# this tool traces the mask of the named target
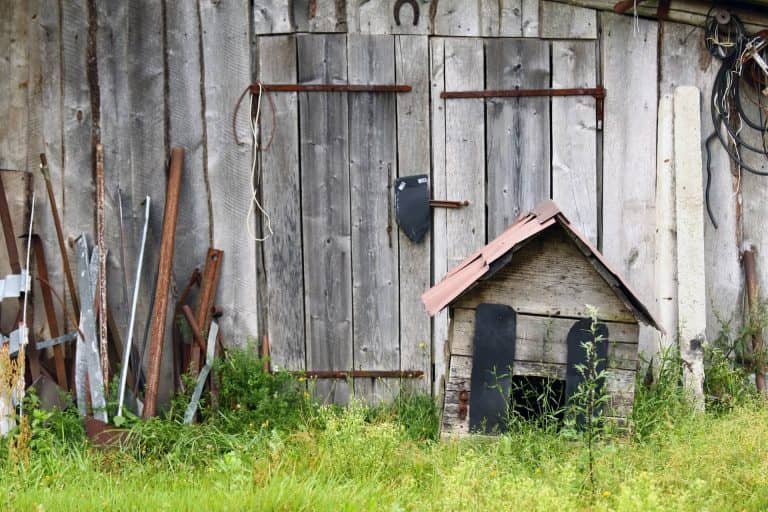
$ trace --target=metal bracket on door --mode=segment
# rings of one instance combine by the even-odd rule
[[[470,204],[468,200],[459,201],[449,200],[430,200],[429,203],[430,207],[435,208],[444,208],[455,209],[464,207]]]
[[[604,100],[606,96],[606,90],[602,85],[592,88],[562,88],[524,89],[485,90],[469,91],[443,91],[440,95],[441,99],[504,98],[540,97],[590,96],[595,98],[596,102],[596,114],[597,128],[601,130],[604,116]]]

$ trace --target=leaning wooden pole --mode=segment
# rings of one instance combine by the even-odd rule
[[[745,276],[748,308],[749,308],[748,319],[752,332],[751,337],[752,359],[752,366],[755,372],[755,382],[757,390],[763,395],[766,393],[764,341],[761,326],[752,324],[759,316],[759,288],[756,267],[756,261],[754,247],[750,246],[742,252],[742,260]]]
[[[103,144],[97,144],[96,149],[96,213],[97,243],[100,257],[99,262],[99,269],[97,285],[98,301],[98,314],[99,322],[98,329],[99,337],[100,357],[105,385],[109,384],[109,370],[107,312],[106,269],[107,253],[105,243],[105,194],[104,155]]]
[[[159,262],[157,282],[155,293],[154,308],[151,320],[147,376],[143,417],[148,418],[156,415],[157,397],[160,377],[161,361],[165,335],[166,318],[174,250],[175,236],[184,153],[182,148],[173,148],[167,185]]]

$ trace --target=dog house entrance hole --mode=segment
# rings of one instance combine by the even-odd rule
[[[520,420],[532,423],[548,423],[553,420],[560,424],[563,420],[566,401],[566,381],[546,377],[517,375],[511,378],[510,393],[510,404],[514,417]]]

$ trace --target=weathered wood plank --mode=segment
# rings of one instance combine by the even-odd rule
[[[292,19],[292,0],[255,0],[253,3],[253,24],[252,26],[253,34],[266,34],[287,33],[292,32],[295,28]]]
[[[397,94],[397,168],[398,176],[430,173],[429,71],[428,40],[426,36],[395,36],[395,70],[397,83],[409,84],[413,89],[409,94]],[[431,233],[427,234],[421,243],[415,244],[401,231],[397,230],[399,249],[400,370],[422,370],[426,376],[431,376],[430,321],[421,304],[420,296],[430,286],[431,254]],[[406,381],[408,387],[429,392],[430,378]]]
[[[258,335],[258,315],[256,261],[256,243],[244,228],[251,201],[250,173],[252,146],[249,142],[240,145],[233,143],[232,118],[236,102],[246,84],[250,83],[250,48],[248,36],[249,3],[244,0],[231,2],[200,2],[201,36],[205,66],[204,81],[207,140],[207,165],[213,212],[213,245],[225,252],[217,298],[226,313],[219,325],[227,342],[238,344]],[[242,109],[236,120],[236,129],[240,140],[249,141],[248,115]]]
[[[182,147],[185,151],[180,195],[187,199],[180,202],[177,218],[174,258],[174,279],[178,293],[195,268],[204,265],[208,248],[212,243],[210,187],[208,182],[205,155],[206,118],[203,108],[203,92],[201,85],[203,65],[200,49],[201,27],[195,3],[172,2],[166,4],[167,16],[166,28],[168,72],[168,87],[167,106],[169,113],[167,130],[169,147]],[[141,215],[135,214],[135,226],[142,224]],[[158,204],[156,222],[159,227],[161,209]],[[129,267],[129,276],[135,272],[135,267]],[[146,290],[152,291],[151,284]]]
[[[635,322],[633,315],[613,292],[579,250],[559,228],[552,228],[529,243],[515,253],[510,264],[500,270],[489,279],[480,282],[455,302],[458,307],[474,308],[481,303],[495,303],[508,304],[520,312],[548,316],[563,316],[575,318],[589,317],[586,303],[599,308],[599,317],[605,321]]]
[[[498,36],[503,37],[521,37],[523,34],[523,5],[526,0],[501,0],[500,5],[500,27]]]
[[[445,118],[446,100],[440,99],[440,93],[445,90],[445,39],[434,38],[429,40],[430,46],[430,79],[431,99],[430,108],[431,130],[432,181],[431,185],[433,198],[447,198],[448,184],[447,180],[446,141],[446,129]],[[448,312],[445,308],[432,319],[432,339],[431,350],[434,367],[433,378],[433,394],[439,397],[444,391],[444,379],[448,364],[446,351],[448,336]],[[433,284],[439,281],[447,272],[449,268],[447,257],[449,242],[447,231],[447,209],[433,209],[432,238],[432,268]],[[423,311],[421,306],[418,310]]]
[[[488,182],[487,204],[488,210],[488,238],[493,239],[513,223],[520,213],[528,211],[539,202],[550,198],[550,98],[538,98],[500,98],[488,99],[486,107],[486,118],[488,139],[486,159]],[[550,75],[550,51],[548,42],[528,40],[493,39],[486,41],[486,88],[491,89],[537,88],[549,87]],[[468,100],[452,100],[449,104],[462,103]]]
[[[540,9],[539,0],[522,0],[522,21],[522,37],[539,37],[540,23]]]
[[[462,436],[469,433],[469,404],[466,405],[468,410],[465,420],[460,419],[459,412],[459,394],[463,391],[467,391],[471,396],[471,384],[472,356],[455,355],[451,356],[449,374],[446,386],[445,400],[441,420],[441,434],[449,436]],[[606,377],[605,390],[609,398],[605,413],[609,417],[627,418],[631,414],[634,398],[635,371],[608,368]],[[526,376],[547,377],[558,380],[564,380],[566,373],[566,364],[551,364],[520,362],[516,361],[513,365],[512,370],[513,375]]]
[[[296,93],[280,93],[271,95],[275,110],[275,120],[273,125],[268,101],[262,99],[262,145],[272,136],[272,146],[261,153],[262,193],[264,206],[270,216],[270,222],[274,233],[263,245],[267,291],[267,328],[270,341],[271,363],[276,367],[292,370],[305,369],[304,303],[300,298],[304,296],[301,221],[301,201],[286,201],[285,197],[300,198],[298,100]],[[280,83],[293,83],[297,80],[296,41],[294,36],[259,37],[258,43],[259,59],[258,76],[262,81]]]
[[[674,135],[675,195],[677,234],[677,254],[679,255],[677,269],[678,293],[678,314],[680,353],[683,361],[683,378],[697,408],[704,410],[704,346],[706,342],[706,294],[704,248],[704,202],[702,185],[702,174],[700,100],[700,91],[694,86],[680,86],[674,92]]]
[[[733,168],[726,152],[718,141],[714,140],[709,147],[712,155],[711,168],[710,204],[718,226],[717,230],[705,215],[704,224],[707,301],[707,338],[714,341],[722,328],[721,322],[729,322],[734,332],[740,328],[742,317],[743,275],[739,259],[741,221],[738,216],[736,188],[740,185],[745,194],[749,194],[753,185],[762,186],[747,179],[742,183],[732,173]],[[704,30],[679,23],[665,23],[661,43],[659,87],[661,94],[672,94],[678,85],[694,85],[701,90],[701,132],[703,153],[705,140],[713,131],[710,109],[710,99],[715,76],[720,66],[720,61],[711,57],[704,45]],[[744,200],[745,210],[762,203]],[[749,215],[745,214],[745,222],[749,222]],[[752,119],[758,119],[756,111]],[[671,334],[676,334],[676,326]]]
[[[433,139],[435,162],[433,169],[434,198],[468,200],[470,206],[445,211],[445,216],[435,214],[435,223],[444,221],[445,228],[435,226],[434,234],[434,279],[439,282],[444,273],[485,242],[485,229],[484,128],[483,124],[484,112],[483,100],[441,100],[434,90],[442,85],[445,90],[471,90],[483,88],[483,41],[476,39],[446,39],[441,41],[444,49],[443,62],[436,62],[433,56],[433,103],[433,109],[439,109],[443,105],[445,131],[433,131]],[[444,370],[437,362],[443,352],[448,330],[438,324],[443,317],[439,316],[435,321],[435,335],[433,349],[435,356],[435,379],[439,386]],[[444,147],[443,156],[436,152]],[[443,84],[437,84],[441,76],[444,80]]]
[[[349,164],[351,199],[352,271],[354,362],[355,369],[368,370],[398,370],[400,365],[399,314],[398,238],[394,232],[394,191],[392,185],[397,174],[396,147],[396,99],[394,94],[360,93],[349,96]],[[394,38],[390,36],[353,34],[347,37],[348,69],[350,83],[395,83],[395,58]],[[373,403],[390,398],[390,393],[397,390],[398,382],[386,383],[381,380],[357,379],[355,383],[355,395]]]
[[[353,368],[351,245],[348,102],[346,93],[299,93],[302,227],[304,253],[313,256],[304,260],[305,305],[307,352],[307,368],[313,370],[340,370]],[[342,35],[299,35],[297,39],[298,49],[298,78],[300,83],[347,83],[346,37]],[[319,395],[341,403],[349,399],[350,390],[346,381],[333,382],[321,381],[315,386]]]
[[[404,3],[399,13],[400,25],[396,24],[394,10],[397,0],[370,0],[362,2],[358,0],[346,0],[347,28],[349,33],[388,34],[415,34],[428,35],[430,23],[429,12],[429,0],[418,0],[418,20],[414,20],[414,11],[410,3]]]
[[[576,320],[568,318],[546,317],[518,314],[515,359],[522,361],[563,364],[567,362],[566,338]],[[638,357],[637,350],[638,324],[604,322],[609,332],[609,353],[607,366],[613,368],[635,370]],[[472,356],[473,351],[473,339],[475,327],[475,309],[454,308],[452,317],[451,354]]]
[[[552,103],[552,197],[571,222],[596,246],[598,233],[597,186],[597,140],[595,98],[586,96],[572,97],[553,97]],[[596,43],[584,41],[557,41],[552,43],[552,88],[596,87]]]
[[[291,2],[293,21],[297,31],[302,32],[346,32],[346,15],[345,11],[346,5],[344,0],[296,0]]]
[[[601,47],[605,86],[608,91],[622,91],[618,94],[608,94],[605,103],[605,116],[603,142],[603,207],[602,214],[603,236],[603,254],[611,264],[628,282],[646,305],[653,306],[653,269],[655,218],[654,206],[656,155],[647,149],[655,147],[657,91],[657,23],[637,19],[638,30],[632,17],[601,13],[603,36]],[[640,353],[652,349],[652,328],[640,327]]]
[[[11,96],[10,92],[12,85],[10,69],[10,45],[11,27],[13,8],[13,0],[0,0],[0,93],[0,118],[5,119],[9,119],[10,98]],[[8,152],[10,123],[4,122],[0,124],[0,168],[9,168],[13,164],[9,161]]]
[[[29,78],[28,40],[29,26],[29,2],[9,2],[5,9],[10,18],[6,21],[8,33],[7,60],[7,74],[4,80],[7,87],[2,95],[7,95],[7,111],[0,111],[5,116],[3,122],[6,126],[4,134],[0,132],[0,168],[27,171],[28,100]]]
[[[62,171],[62,201],[59,205],[65,232],[65,236],[76,237],[82,232],[92,232],[94,219],[94,187],[92,171],[91,124],[91,101],[87,73],[86,53],[88,26],[88,14],[85,0],[62,3],[62,41],[63,61],[61,67],[62,71],[63,93],[62,110],[64,160]],[[71,252],[70,259],[74,262],[74,257]]]
[[[487,0],[441,0],[430,5],[430,11],[432,27],[431,33],[435,35],[450,36],[490,37],[499,35],[501,23],[502,2]],[[511,11],[506,9],[507,17]],[[514,26],[510,19],[510,26]]]
[[[597,39],[597,12],[593,9],[589,9],[561,3],[543,0],[540,4],[540,37],[546,39]]]

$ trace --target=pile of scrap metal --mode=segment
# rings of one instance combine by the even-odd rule
[[[167,183],[156,286],[147,321],[144,343],[134,343],[140,283],[144,271],[144,254],[150,222],[150,196],[144,200],[144,224],[133,284],[130,318],[126,332],[121,332],[113,318],[107,299],[106,259],[109,249],[105,244],[103,148],[99,144],[96,148],[96,226],[95,243],[90,245],[87,233],[82,233],[74,240],[75,273],[72,268],[45,156],[40,154],[42,175],[44,179],[69,299],[68,305],[50,283],[44,244],[34,231],[34,194],[24,234],[27,249],[22,266],[4,186],[0,174],[0,217],[12,274],[0,280],[0,297],[17,299],[15,330],[1,337],[0,356],[0,435],[7,434],[23,414],[22,407],[26,389],[34,387],[43,406],[64,408],[74,404],[67,397],[69,392],[86,423],[88,433],[97,439],[115,438],[110,432],[107,402],[110,379],[117,383],[117,411],[111,421],[116,427],[125,423],[125,411],[147,418],[157,415],[158,394],[161,383],[161,362],[164,345],[184,153],[180,147],[172,150]],[[222,350],[217,318],[223,313],[214,303],[223,257],[222,250],[209,248],[203,271],[195,270],[175,307],[173,326],[174,392],[183,386],[181,374],[192,374],[197,380],[185,417],[186,422],[194,422],[201,393],[207,384],[215,397],[216,391],[215,378],[211,374],[214,357]],[[34,308],[32,281],[38,281],[50,339],[35,339]],[[56,306],[58,300],[64,323],[74,326],[71,332],[62,332]],[[190,294],[194,286],[200,287],[195,308],[191,307]],[[30,260],[34,256],[34,271],[30,273]]]

